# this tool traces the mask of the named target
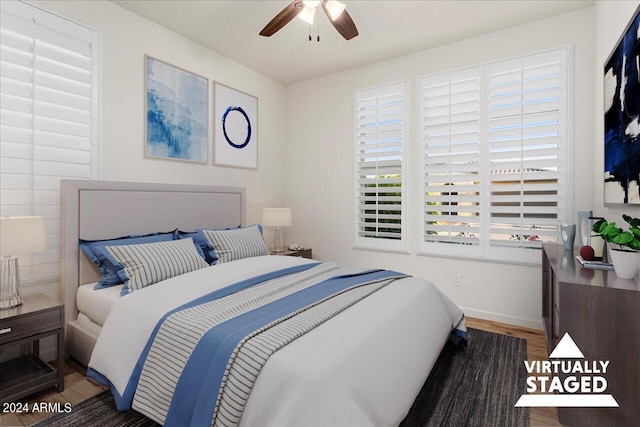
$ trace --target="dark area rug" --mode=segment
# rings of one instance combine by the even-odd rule
[[[469,345],[466,351],[459,351],[450,345],[446,345],[412,407],[408,415],[402,423],[401,427],[427,426],[468,427],[529,426],[529,412],[527,408],[514,408],[514,404],[525,390],[526,373],[523,362],[526,358],[526,340],[473,329],[468,329]],[[138,427],[159,426],[154,422],[136,411],[118,412],[109,391],[106,391],[75,406],[70,414],[58,414],[36,425],[40,426],[66,427],[73,426]]]
[[[515,408],[514,405],[525,390],[527,373],[523,362],[527,359],[526,340],[505,335],[491,333],[474,329],[468,329],[468,348],[464,351],[459,351],[450,345],[445,346],[426,382],[401,426],[406,427],[422,426],[475,427],[529,426],[529,408]]]
[[[93,397],[75,405],[70,413],[59,413],[34,425],[40,427],[48,426],[59,427],[91,427],[95,426],[114,427],[156,427],[160,425],[145,416],[133,410],[122,412],[117,411],[114,400],[109,389]]]

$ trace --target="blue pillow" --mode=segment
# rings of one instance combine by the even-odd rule
[[[178,229],[177,233],[178,239],[180,239],[193,238],[197,233],[197,231],[189,232],[187,231],[183,231]]]
[[[134,235],[126,236],[105,240],[79,240],[79,246],[91,261],[96,264],[101,274],[98,284],[93,289],[99,289],[122,284],[123,282],[118,276],[117,271],[118,269],[100,248],[108,246],[140,244],[176,240],[178,233],[177,229],[169,232],[161,232],[144,235]]]
[[[262,234],[263,230],[261,225],[253,225],[248,227],[222,230],[214,230],[198,229],[195,240],[196,246],[200,245],[204,248],[205,258],[207,262],[211,265],[222,263],[244,258],[269,254]]]
[[[208,243],[202,241],[197,239],[198,232],[196,231],[191,232],[187,231],[183,231],[178,229],[176,233],[177,239],[183,239],[192,238],[195,246],[199,254],[211,265],[212,265],[208,259],[206,254],[209,250],[209,246]],[[227,229],[239,228],[242,226],[236,226],[238,227],[224,228]]]

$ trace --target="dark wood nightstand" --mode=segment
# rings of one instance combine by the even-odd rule
[[[40,390],[53,386],[60,392],[64,390],[64,305],[42,294],[39,293],[22,297],[25,303],[12,309],[0,311],[0,350],[26,343],[31,344],[31,353],[26,355],[0,363],[0,402],[11,402]],[[57,335],[57,369],[53,368],[39,357],[39,340],[52,335]]]
[[[297,250],[290,250],[286,247],[283,252],[277,253],[270,253],[273,255],[280,255],[298,257],[306,258],[311,259],[312,257],[312,249],[310,248],[304,248]]]

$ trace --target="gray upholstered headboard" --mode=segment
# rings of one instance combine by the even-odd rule
[[[191,232],[197,228],[221,228],[245,225],[245,189],[241,187],[228,187],[143,183],[80,180],[63,180],[61,186],[61,298],[65,305],[65,322],[75,320],[77,316],[76,293],[78,286],[97,281],[99,276],[96,268],[78,248],[78,239],[96,240],[113,238],[133,234],[141,234],[178,229]]]

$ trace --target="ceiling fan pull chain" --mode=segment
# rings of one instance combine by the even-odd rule
[[[320,42],[320,36],[319,32],[320,34],[319,21],[321,20],[318,20],[317,25],[317,42]]]

